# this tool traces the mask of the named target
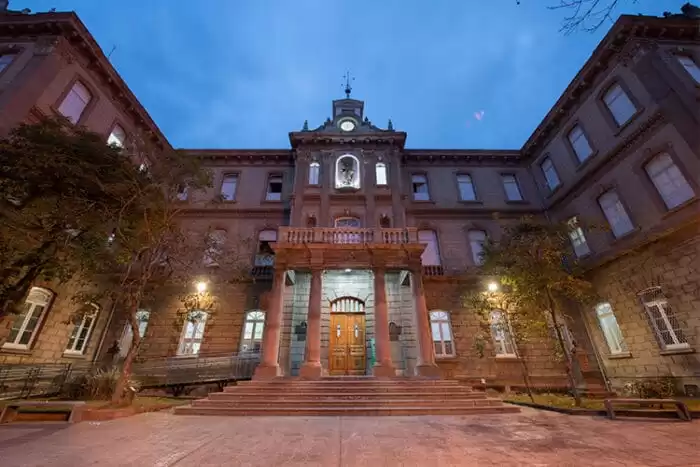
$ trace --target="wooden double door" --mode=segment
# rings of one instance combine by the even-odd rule
[[[329,369],[329,375],[364,375],[366,371],[366,350],[365,327],[365,313],[331,313],[330,327]]]

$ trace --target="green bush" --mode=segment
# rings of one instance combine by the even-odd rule
[[[111,398],[116,386],[117,381],[122,370],[116,366],[108,369],[98,369],[83,375],[79,375],[72,378],[64,384],[62,395],[67,398],[74,399],[109,400]],[[127,388],[132,387],[138,391],[139,387],[138,381],[130,380],[127,384]]]
[[[630,382],[626,383],[624,388],[626,393],[643,399],[652,398],[666,398],[673,397],[676,393],[676,386],[673,378],[665,377],[667,378],[652,379]]]

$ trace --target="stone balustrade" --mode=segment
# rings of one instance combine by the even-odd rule
[[[325,228],[321,227],[311,228],[280,227],[277,244],[297,244],[314,243],[337,244],[418,244],[417,229],[413,228]]]

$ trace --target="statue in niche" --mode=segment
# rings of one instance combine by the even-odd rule
[[[355,174],[354,161],[352,158],[343,158],[340,162],[340,181],[342,185],[347,186],[352,186]]]

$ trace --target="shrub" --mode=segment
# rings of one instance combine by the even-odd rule
[[[625,384],[624,389],[627,394],[642,398],[668,398],[674,396],[676,392],[675,381],[671,378],[665,377],[667,378],[652,379],[629,382]]]
[[[107,369],[98,369],[86,374],[75,376],[65,383],[62,392],[63,397],[74,399],[108,400],[111,398],[121,371],[119,367],[114,367]],[[126,387],[132,387],[137,390],[139,389],[138,381],[130,380]]]

